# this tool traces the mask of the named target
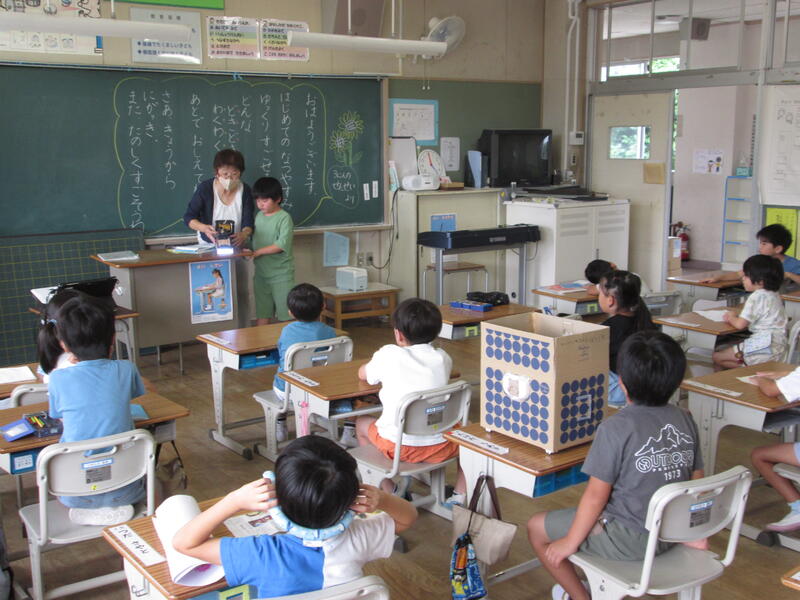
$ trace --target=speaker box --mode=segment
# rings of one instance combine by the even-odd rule
[[[685,40],[688,39],[700,41],[705,41],[708,39],[710,28],[710,19],[706,18],[696,18],[696,17],[691,20],[691,32],[689,32],[689,19],[687,18],[682,19],[679,26],[681,38]]]
[[[351,0],[352,10],[351,22],[353,34],[361,36],[374,37],[381,37],[385,0]],[[348,34],[348,0],[322,0],[322,29],[323,33]]]

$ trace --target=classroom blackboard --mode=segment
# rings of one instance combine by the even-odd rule
[[[46,68],[2,67],[0,95],[3,99],[0,137],[3,141],[5,159],[0,162],[0,179],[5,197],[12,201],[11,215],[0,224],[0,235],[138,227],[148,235],[191,233],[181,220],[196,184],[213,176],[212,161],[217,150],[232,147],[242,151],[247,162],[243,180],[251,184],[259,177],[270,174],[283,182],[286,206],[297,227],[382,223],[383,219],[381,108],[380,82],[374,79],[290,78]]]

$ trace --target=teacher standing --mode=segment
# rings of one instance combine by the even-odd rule
[[[254,202],[250,188],[240,180],[245,169],[244,158],[241,152],[231,149],[225,149],[216,153],[213,164],[215,177],[201,182],[197,187],[189,203],[184,218],[186,225],[198,232],[198,242],[204,241],[213,243],[218,237],[229,237],[233,246],[242,247],[253,234],[255,210]]]

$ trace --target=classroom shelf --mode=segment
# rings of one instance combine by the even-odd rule
[[[725,265],[741,265],[747,257],[754,253],[755,249],[753,237],[753,225],[756,221],[755,206],[752,200],[752,178],[748,176],[728,176],[726,180],[724,202],[724,209],[721,251],[721,262]]]

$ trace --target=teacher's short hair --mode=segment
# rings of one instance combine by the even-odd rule
[[[215,171],[222,167],[227,166],[233,167],[242,173],[245,171],[245,163],[243,154],[236,150],[228,148],[219,151],[215,156],[213,163],[213,167]]]

